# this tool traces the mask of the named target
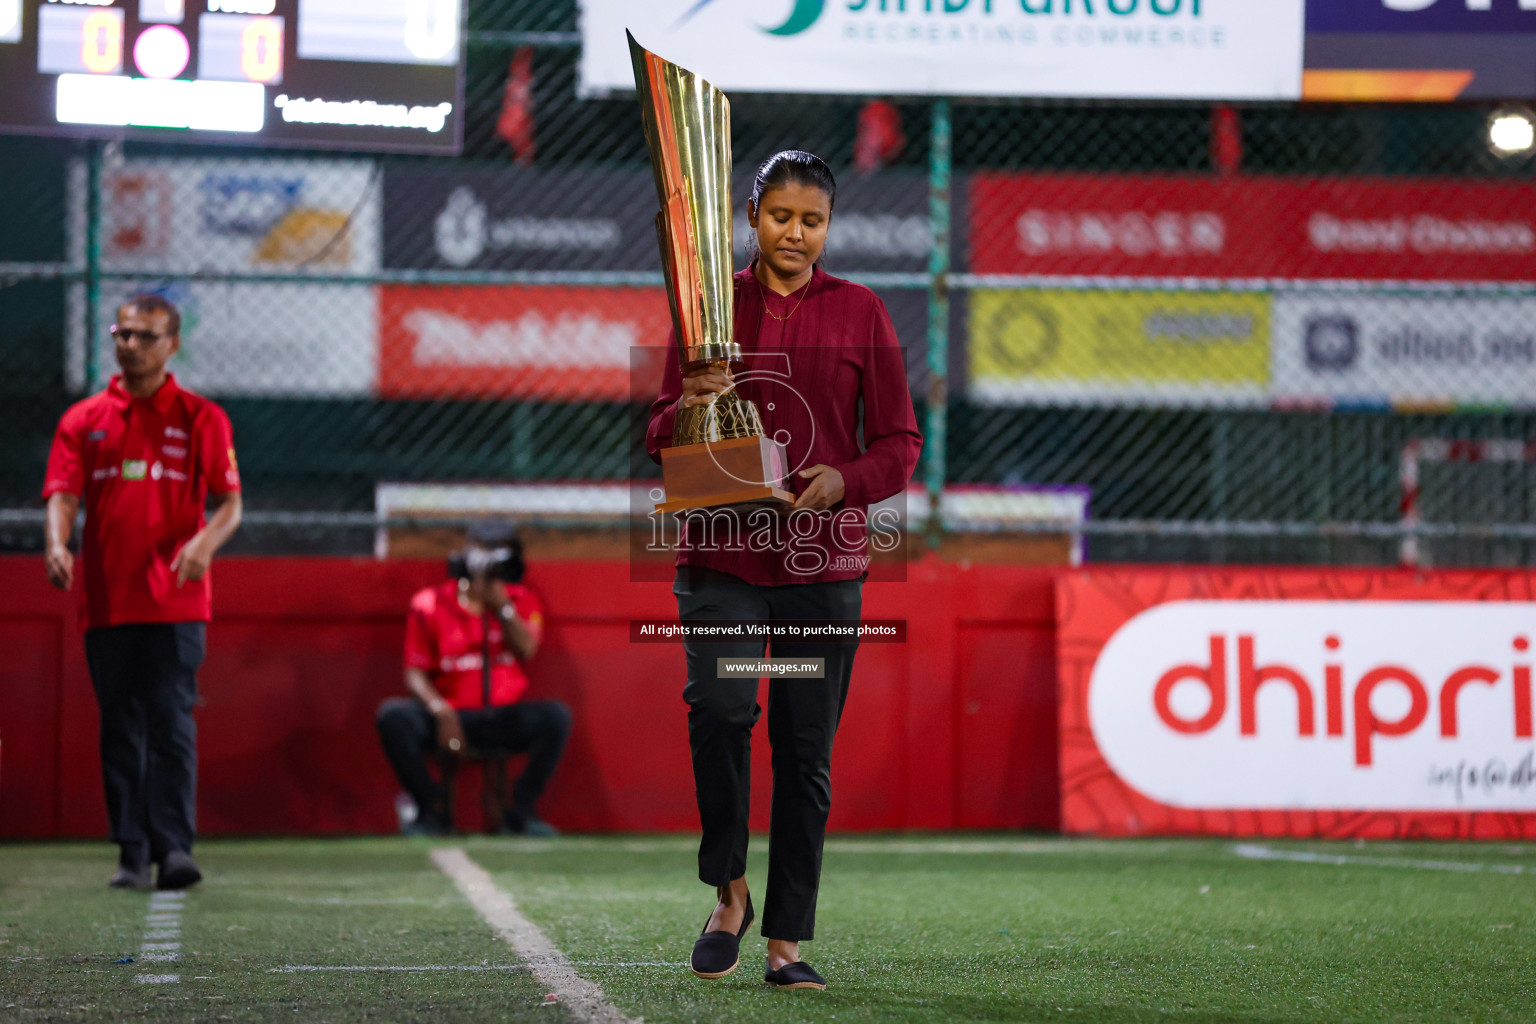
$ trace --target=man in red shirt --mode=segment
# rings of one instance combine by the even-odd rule
[[[535,656],[543,635],[543,608],[535,593],[521,583],[524,572],[522,544],[513,530],[489,525],[472,530],[469,545],[449,559],[450,580],[418,592],[412,599],[406,630],[404,683],[413,696],[384,701],[377,714],[377,727],[386,753],[400,782],[415,801],[420,816],[407,830],[427,834],[446,834],[450,819],[443,788],[428,772],[427,754],[435,750],[452,755],[479,749],[529,754],[525,770],[515,784],[504,824],[507,831],[532,836],[550,836],[557,832],[537,816],[536,804],[560,760],[571,725],[571,711],[560,701],[522,701],[529,684],[523,667]]]
[[[111,330],[120,372],[103,391],[74,404],[62,417],[51,449],[43,495],[47,505],[45,566],[51,584],[68,591],[76,577],[76,563],[68,545],[82,499],[86,510],[80,558],[83,588],[80,612],[88,665],[101,713],[100,749],[111,836],[121,851],[110,885],[142,889],[150,884],[150,865],[158,865],[158,888],[175,890],[195,884],[202,876],[191,855],[195,831],[195,675],[205,653],[205,628],[211,612],[209,569],[212,558],[238,527],[242,505],[230,420],[216,404],[180,387],[165,366],[179,348],[180,312],[162,296],[147,293],[127,300]],[[211,519],[204,516],[211,496],[214,509]]]

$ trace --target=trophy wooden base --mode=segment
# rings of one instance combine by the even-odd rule
[[[655,511],[664,514],[719,506],[772,508],[777,511],[787,511],[795,502],[795,495],[781,487],[786,461],[782,446],[766,437],[755,436],[665,448],[661,450],[663,479],[667,501],[656,504]]]

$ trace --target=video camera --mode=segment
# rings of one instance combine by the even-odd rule
[[[477,577],[511,583],[521,582],[525,571],[522,542],[515,532],[504,528],[493,530],[479,528],[470,530],[468,545],[448,556],[448,572],[451,578],[469,580]]]

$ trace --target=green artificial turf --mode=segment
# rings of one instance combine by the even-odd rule
[[[540,1007],[544,995],[524,970],[409,972],[280,972],[288,966],[505,966],[519,963],[513,951],[483,924],[447,878],[428,861],[429,845],[420,840],[206,842],[196,851],[206,879],[188,895],[182,915],[181,960],[172,964],[139,961],[149,895],[108,889],[105,882],[115,864],[115,848],[102,844],[0,846],[0,1021],[401,1022],[536,1020],[566,1024],[562,1009]],[[134,983],[137,974],[177,972],[181,980],[175,985]]]
[[[712,904],[712,891],[694,880],[694,843],[680,838],[467,839],[459,843],[620,1011],[653,1022],[911,1021],[1233,1022],[1528,1021],[1536,1004],[1536,847],[1510,844],[1253,844],[1290,859],[1243,858],[1231,841],[1120,842],[943,837],[830,840],[815,938],[801,952],[829,978],[828,991],[778,992],[761,985],[764,940],[752,928],[738,973],[717,982],[698,981],[686,970],[687,953]],[[393,1021],[562,1021],[572,1019],[564,1006],[544,1006],[544,993],[525,970],[281,973],[290,966],[513,966],[519,961],[430,862],[425,840],[205,842],[198,853],[209,878],[187,901],[179,985],[136,985],[133,975],[170,966],[113,963],[138,950],[149,898],[105,889],[112,851],[102,844],[0,846],[0,1020]],[[757,840],[749,874],[760,913],[767,849]]]

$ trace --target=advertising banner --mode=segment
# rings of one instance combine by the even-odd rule
[[[376,378],[377,297],[372,286],[298,283],[191,281],[166,282],[163,278],[111,278],[103,283],[97,321],[101,326],[95,362],[100,387],[117,368],[107,327],[114,322],[119,302],[140,291],[159,292],[176,304],[182,315],[181,349],[168,366],[182,385],[207,396],[244,397],[338,397],[371,394]]]
[[[580,0],[582,47],[579,88],[585,97],[633,89],[633,72],[624,32],[627,28],[644,47],[702,76],[723,90],[821,93],[1213,99],[1295,99],[1300,97],[1304,23],[1303,0],[1060,0],[901,2],[882,0],[656,0],[641,5],[628,0]]]
[[[379,392],[384,398],[511,398],[565,401],[631,401],[631,388],[646,384],[647,392],[634,398],[649,401],[659,383],[663,358],[675,358],[668,342],[671,319],[663,289],[567,287],[433,287],[387,286],[380,289]],[[654,373],[635,370],[632,386],[632,351],[644,347],[656,350]]]
[[[384,173],[384,265],[401,269],[602,270],[660,271],[653,219],[657,204],[653,178],[648,172],[571,167],[553,171],[524,168],[493,169],[449,169],[391,165]]]
[[[1536,836],[1536,743],[1533,739],[1531,638],[1536,617],[1536,576],[1505,573],[1414,574],[1364,571],[1085,571],[1057,581],[1063,830],[1104,835],[1199,833],[1223,835],[1500,838]]]
[[[1186,176],[979,174],[970,179],[970,267],[977,273],[1093,277],[1451,281],[1536,281],[1536,210],[1530,185],[1518,183],[1470,183],[1448,180],[1211,178]]]
[[[261,271],[369,273],[379,268],[381,204],[372,161],[349,160],[163,159],[132,159],[101,173],[102,270],[150,275],[155,273]]]
[[[660,273],[654,218],[658,207],[653,177],[648,171],[571,168],[549,171],[526,168],[444,170],[391,165],[384,173],[383,259],[386,267],[403,269],[608,270]],[[885,171],[869,175],[843,175],[829,232],[826,263],[833,272],[868,271],[923,272],[930,258],[929,182],[923,173]],[[754,167],[738,167],[732,187],[736,265],[744,267],[752,234],[746,211]]]
[[[1305,52],[1305,99],[1438,100],[1536,97],[1536,66],[1529,57],[1536,42],[1536,6],[1521,0],[1330,0],[1308,4]]]
[[[840,173],[835,207],[829,225],[824,267],[834,274],[864,271],[922,273],[929,269],[932,238],[929,216],[931,183],[925,173],[899,170],[884,170],[870,174]],[[731,188],[736,211],[733,229],[737,268],[745,266],[752,234],[746,210],[756,167],[739,167]],[[655,205],[652,186],[651,207]]]
[[[1502,405],[1521,408],[1536,408],[1536,299],[1492,296],[1365,295],[1331,292],[1286,292],[1274,297],[1273,332],[1273,391],[1280,402],[1382,405]]]
[[[376,376],[376,299],[372,285],[238,280],[238,275],[369,274],[380,269],[381,205],[375,163],[357,160],[151,159],[131,159],[103,170],[100,185],[102,283],[96,317],[94,379],[87,381],[84,316],[69,318],[66,375],[72,390],[99,389],[116,369],[107,332],[121,301],[138,291],[162,292],[182,310],[182,348],[170,366],[184,385],[213,396],[356,395],[370,393]],[[83,164],[72,167],[71,249],[83,260],[85,176]],[[86,308],[84,285],[70,285],[72,304]],[[193,275],[219,275],[219,280],[196,280]]]
[[[1228,294],[1213,292],[1016,290],[977,290],[970,298],[970,396],[981,403],[1016,404],[1039,402],[1101,401],[1225,405],[1261,404],[1267,400],[1270,354],[1270,298],[1261,294]]]
[[[572,168],[555,172],[524,168],[445,170],[390,165],[383,174],[383,264],[392,269],[543,271],[610,271],[661,275],[654,221],[657,207],[654,179],[648,171]],[[824,257],[824,268],[840,277],[869,272],[925,272],[930,260],[929,183],[922,173],[883,171],[875,174],[842,176]],[[907,353],[914,388],[923,391],[926,371],[927,291],[884,287],[879,290]],[[753,234],[745,211],[755,167],[738,167],[733,183],[735,266],[745,267]]]

